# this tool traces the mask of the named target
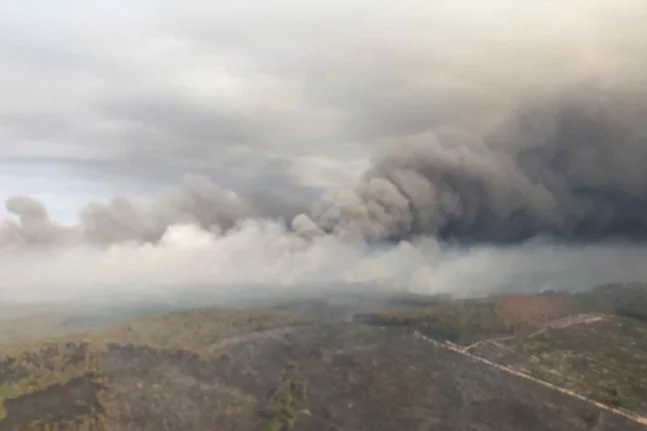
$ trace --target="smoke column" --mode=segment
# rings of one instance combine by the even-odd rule
[[[460,1],[455,5],[427,10],[422,3],[411,2],[411,10],[393,12],[393,23],[415,22],[416,32],[393,31],[385,47],[367,44],[363,51],[336,39],[331,24],[312,50],[283,41],[286,69],[257,53],[279,77],[294,79],[305,100],[328,101],[327,96],[341,102],[333,107],[354,113],[338,125],[349,137],[374,143],[370,165],[356,184],[341,184],[306,206],[270,196],[246,196],[224,189],[205,176],[188,175],[180,185],[148,205],[123,196],[106,203],[90,203],[79,210],[77,223],[67,226],[50,219],[46,206],[27,196],[12,196],[5,202],[10,218],[0,222],[0,291],[7,298],[68,298],[93,294],[97,289],[159,292],[187,285],[231,286],[246,283],[298,287],[308,283],[372,283],[428,292],[481,293],[503,288],[534,290],[549,286],[579,288],[607,281],[646,280],[647,198],[647,38],[643,29],[647,10],[639,1],[606,6],[604,2],[542,2],[529,6],[516,2],[502,2],[500,7],[480,6],[478,2]],[[250,102],[255,122],[233,115],[218,125],[226,131],[240,123],[245,133],[222,133],[221,139],[253,139],[280,128],[279,138],[299,138],[319,129],[306,122],[300,128]],[[357,29],[389,31],[378,12],[365,21],[346,27],[339,34],[359,43]],[[436,102],[428,120],[414,108],[430,93]],[[285,96],[283,112],[297,114],[300,104]],[[136,116],[142,113],[115,103],[111,110]],[[399,132],[421,122],[427,126],[414,133]],[[267,100],[259,97],[261,107],[284,94],[278,91]],[[176,118],[181,129],[191,128],[191,120]],[[155,114],[171,116],[176,111],[165,106]],[[248,105],[241,102],[232,111],[245,113]],[[136,117],[143,121],[157,121],[154,114]],[[429,31],[429,38],[421,38],[420,28]],[[420,14],[440,28],[427,26]],[[309,84],[310,73],[321,86]]]
[[[467,242],[511,243],[546,235],[565,241],[587,241],[611,238],[627,238],[643,240],[647,231],[647,132],[647,99],[635,94],[582,93],[559,97],[555,100],[534,102],[488,135],[476,136],[460,130],[440,130],[409,137],[404,141],[388,142],[387,149],[376,157],[372,167],[355,187],[336,191],[327,196],[313,216],[300,215],[293,225],[310,233],[317,227],[319,231],[362,238],[372,241],[383,239],[399,240],[424,235]]]

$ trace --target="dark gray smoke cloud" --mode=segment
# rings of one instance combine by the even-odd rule
[[[260,193],[244,199],[201,176],[187,176],[182,187],[146,206],[122,196],[107,204],[91,203],[80,211],[78,226],[66,227],[49,220],[46,208],[41,203],[24,196],[12,197],[6,202],[7,211],[17,216],[18,221],[5,221],[1,229],[2,244],[32,243],[49,244],[64,241],[84,241],[107,244],[130,241],[157,242],[168,227],[177,224],[194,224],[207,231],[228,231],[244,218],[280,218],[307,237],[326,233],[368,241],[409,239],[421,235],[471,242],[516,242],[540,235],[578,241],[624,238],[640,240],[647,236],[647,101],[641,89],[592,89],[565,91],[555,96],[526,100],[517,112],[483,136],[454,128],[443,128],[402,138],[387,139],[358,184],[349,188],[330,190],[312,211],[292,219],[304,206],[284,195]]]
[[[578,286],[626,277],[644,279],[644,246],[610,238],[645,240],[647,185],[645,170],[646,144],[647,8],[643,0],[609,2],[585,0],[501,1],[456,0],[451,2],[364,0],[191,1],[187,4],[162,0],[119,1],[100,7],[72,0],[56,7],[21,2],[0,15],[0,168],[12,166],[12,174],[2,176],[3,196],[27,192],[26,177],[41,185],[76,180],[75,191],[47,189],[38,197],[49,206],[23,195],[7,200],[8,218],[0,223],[0,290],[22,294],[15,286],[32,286],[34,297],[47,296],[51,287],[74,296],[89,285],[122,286],[255,283],[294,285],[309,281],[378,282],[430,291],[509,285],[537,287],[558,273]],[[80,196],[96,195],[86,184],[106,184],[96,194],[123,196],[82,206],[77,221],[64,226],[55,220]],[[179,186],[151,202],[133,198],[170,185]],[[471,247],[453,249],[454,239]]]
[[[597,240],[612,237],[643,239],[647,236],[647,102],[643,89],[636,88],[630,93],[627,89],[605,90],[592,88],[585,91],[568,91],[545,100],[535,99],[526,101],[520,110],[489,133],[481,136],[455,129],[436,130],[390,141],[357,186],[331,193],[315,212],[312,223],[300,217],[294,227],[312,231],[315,224],[322,231],[354,236],[369,240],[410,238],[420,234],[465,241],[511,242],[524,240],[541,234],[567,240]]]

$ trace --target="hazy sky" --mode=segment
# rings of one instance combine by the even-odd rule
[[[70,0],[63,2],[6,2],[0,17],[0,153],[0,197],[23,193],[35,195],[52,207],[53,216],[70,217],[89,194],[99,199],[126,193],[142,195],[175,182],[185,173],[206,173],[224,187],[240,190],[284,189],[309,198],[323,188],[352,182],[363,170],[382,139],[416,134],[443,125],[479,128],[510,111],[518,98],[577,79],[607,76],[622,67],[624,81],[641,77],[629,62],[640,64],[640,31],[646,12],[640,1],[607,2],[586,0],[481,2],[469,0],[450,2],[365,0],[350,2],[334,0],[288,1],[190,1],[140,0],[103,3]]]
[[[504,240],[508,229],[533,234],[547,227],[566,233],[572,226],[606,234],[647,227],[646,215],[647,105],[647,4],[642,0],[465,0],[443,1],[419,0],[243,0],[19,1],[0,1],[0,201],[22,194],[9,202],[21,223],[1,222],[2,245],[63,244],[63,249],[40,248],[0,251],[0,296],[30,299],[92,292],[89,286],[146,286],[246,282],[291,285],[309,281],[388,283],[427,291],[478,290],[512,285],[538,287],[553,284],[550,274],[559,274],[565,285],[582,286],[623,276],[645,279],[645,247],[621,242],[591,243],[585,249],[536,241],[509,248],[483,246],[458,251],[435,239],[435,228],[462,226],[473,239],[482,231]],[[380,248],[344,242],[337,233],[306,240],[288,229],[290,217],[335,187],[348,187],[317,221],[362,228],[366,238],[404,238],[417,229],[429,237]],[[514,134],[492,146],[479,140],[537,100],[547,101],[548,116],[530,114],[532,135]],[[90,201],[105,201],[116,195],[130,197],[105,205],[89,205],[77,224],[76,213]],[[370,166],[386,173],[351,189]],[[554,100],[569,101],[576,94],[573,111],[551,111]],[[147,206],[142,204],[169,187],[185,187]],[[285,214],[287,224],[259,220],[258,215]],[[304,216],[298,220],[301,233],[319,230]],[[590,193],[571,207],[565,204],[583,190]],[[447,141],[435,139],[441,129],[455,134]],[[224,232],[243,218],[243,226]],[[616,212],[618,202],[629,216]]]

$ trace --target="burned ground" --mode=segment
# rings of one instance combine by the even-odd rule
[[[641,380],[628,374],[641,372],[639,359],[632,359],[633,335],[642,336],[642,329],[625,325],[642,325],[642,321],[621,317],[586,324],[591,320],[573,318],[567,326],[561,316],[573,298],[548,299],[544,297],[489,298],[470,304],[445,299],[407,299],[407,308],[399,298],[393,311],[363,314],[354,322],[347,319],[347,308],[336,314],[327,305],[323,314],[331,319],[297,317],[285,311],[299,305],[271,309],[239,310],[203,309],[153,316],[40,343],[32,342],[6,350],[0,364],[0,395],[4,398],[0,430],[231,430],[270,431],[493,430],[644,430],[644,426],[633,420],[480,361],[442,345],[447,340],[434,324],[446,329],[463,325],[464,345],[473,354],[586,395],[609,406],[642,412],[641,391],[631,392]],[[600,376],[616,372],[625,384],[612,389],[617,399],[605,399],[603,378],[599,388],[584,386],[592,379],[582,375],[578,363],[608,361],[607,365],[595,367]],[[538,303],[541,309],[530,321],[498,317],[498,311],[509,311],[512,303],[530,307]],[[601,333],[610,334],[607,342],[624,352],[609,358],[612,347],[596,353],[594,339]],[[423,328],[441,344],[428,343],[413,332]],[[562,324],[542,329],[540,323],[546,315]],[[544,371],[557,368],[565,379],[557,379]],[[458,309],[467,314],[449,319]],[[480,319],[487,324],[478,332]]]

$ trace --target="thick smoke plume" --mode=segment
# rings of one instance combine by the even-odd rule
[[[585,241],[618,238],[643,239],[647,234],[647,100],[638,95],[598,92],[565,95],[550,101],[534,101],[488,134],[480,137],[457,129],[442,129],[384,143],[384,148],[356,186],[327,192],[310,214],[300,214],[291,221],[289,215],[283,221],[306,238],[327,233],[343,239],[373,241],[411,239],[421,235],[467,242],[517,242],[541,235],[563,240]],[[6,220],[0,227],[2,245],[69,243],[115,244],[129,241],[157,242],[171,225],[194,224],[209,232],[227,232],[241,220],[271,216],[267,199],[259,206],[219,187],[204,177],[188,176],[181,187],[148,206],[124,197],[117,198],[107,204],[91,203],[80,211],[77,226],[63,226],[51,221],[43,204],[25,196],[14,196],[6,202],[7,211],[19,217],[17,221]]]
[[[327,2],[302,5],[291,2],[255,2],[250,8],[227,2],[186,8],[149,2],[128,21],[119,7],[112,19],[133,31],[116,32],[103,13],[87,22],[73,13],[60,13],[84,25],[89,41],[77,51],[71,48],[82,42],[64,23],[44,33],[12,34],[7,24],[10,60],[21,66],[3,78],[10,96],[0,110],[0,138],[16,147],[1,148],[3,160],[39,160],[43,152],[57,160],[68,157],[88,166],[106,166],[106,172],[163,183],[181,172],[199,172],[213,175],[189,176],[177,188],[148,203],[121,196],[107,203],[90,203],[79,210],[77,222],[67,226],[51,219],[44,204],[24,195],[6,200],[7,219],[0,222],[0,292],[5,298],[28,299],[83,296],[99,292],[159,292],[179,286],[296,285],[307,283],[373,283],[422,291],[477,293],[503,288],[582,287],[607,281],[646,279],[647,237],[647,43],[645,1],[604,2],[587,0],[528,2],[505,0],[493,5],[473,0],[382,2]],[[286,195],[300,187],[328,183],[302,166],[316,166],[320,149],[323,165],[370,152],[373,157],[359,180],[325,192],[317,201],[305,203]],[[275,183],[289,185],[273,194],[238,194],[213,182],[218,175],[248,191],[257,171],[268,189]],[[38,86],[43,64],[58,56],[62,68]],[[22,64],[34,59],[33,76],[23,73]],[[26,50],[21,44],[23,35],[39,49]],[[225,163],[250,159],[229,171]],[[33,23],[30,8],[20,22]],[[26,84],[12,89],[11,78]],[[236,168],[244,172],[244,178],[233,178]]]
[[[303,214],[294,221],[294,228],[308,234],[323,232],[362,238],[371,241],[386,239],[400,240],[420,235],[471,242],[516,242],[540,235],[547,235],[563,240],[597,240],[613,237],[644,239],[647,232],[647,99],[638,94],[619,94],[600,91],[589,94],[571,94],[547,101],[534,101],[486,136],[478,136],[459,130],[437,130],[386,143],[386,149],[376,157],[372,167],[355,187],[330,193],[311,218]]]
[[[187,176],[183,184],[152,203],[140,203],[122,196],[107,203],[91,203],[79,211],[79,223],[68,227],[50,220],[44,204],[23,195],[7,199],[6,210],[16,217],[0,224],[1,289],[6,298],[20,300],[82,298],[84,293],[113,295],[117,289],[141,295],[177,294],[177,287],[220,285],[219,291],[240,284],[275,287],[321,283],[365,283],[423,291],[477,294],[500,289],[535,290],[547,287],[580,288],[603,282],[646,279],[647,248],[639,244],[647,232],[647,135],[644,99],[635,94],[623,95],[598,92],[534,102],[482,137],[455,129],[441,129],[399,140],[387,141],[359,182],[350,188],[328,191],[309,213],[280,214],[273,199],[245,199],[200,176]],[[298,205],[277,205],[297,212]],[[518,243],[501,249],[498,243]],[[29,289],[16,292],[16,285]]]

